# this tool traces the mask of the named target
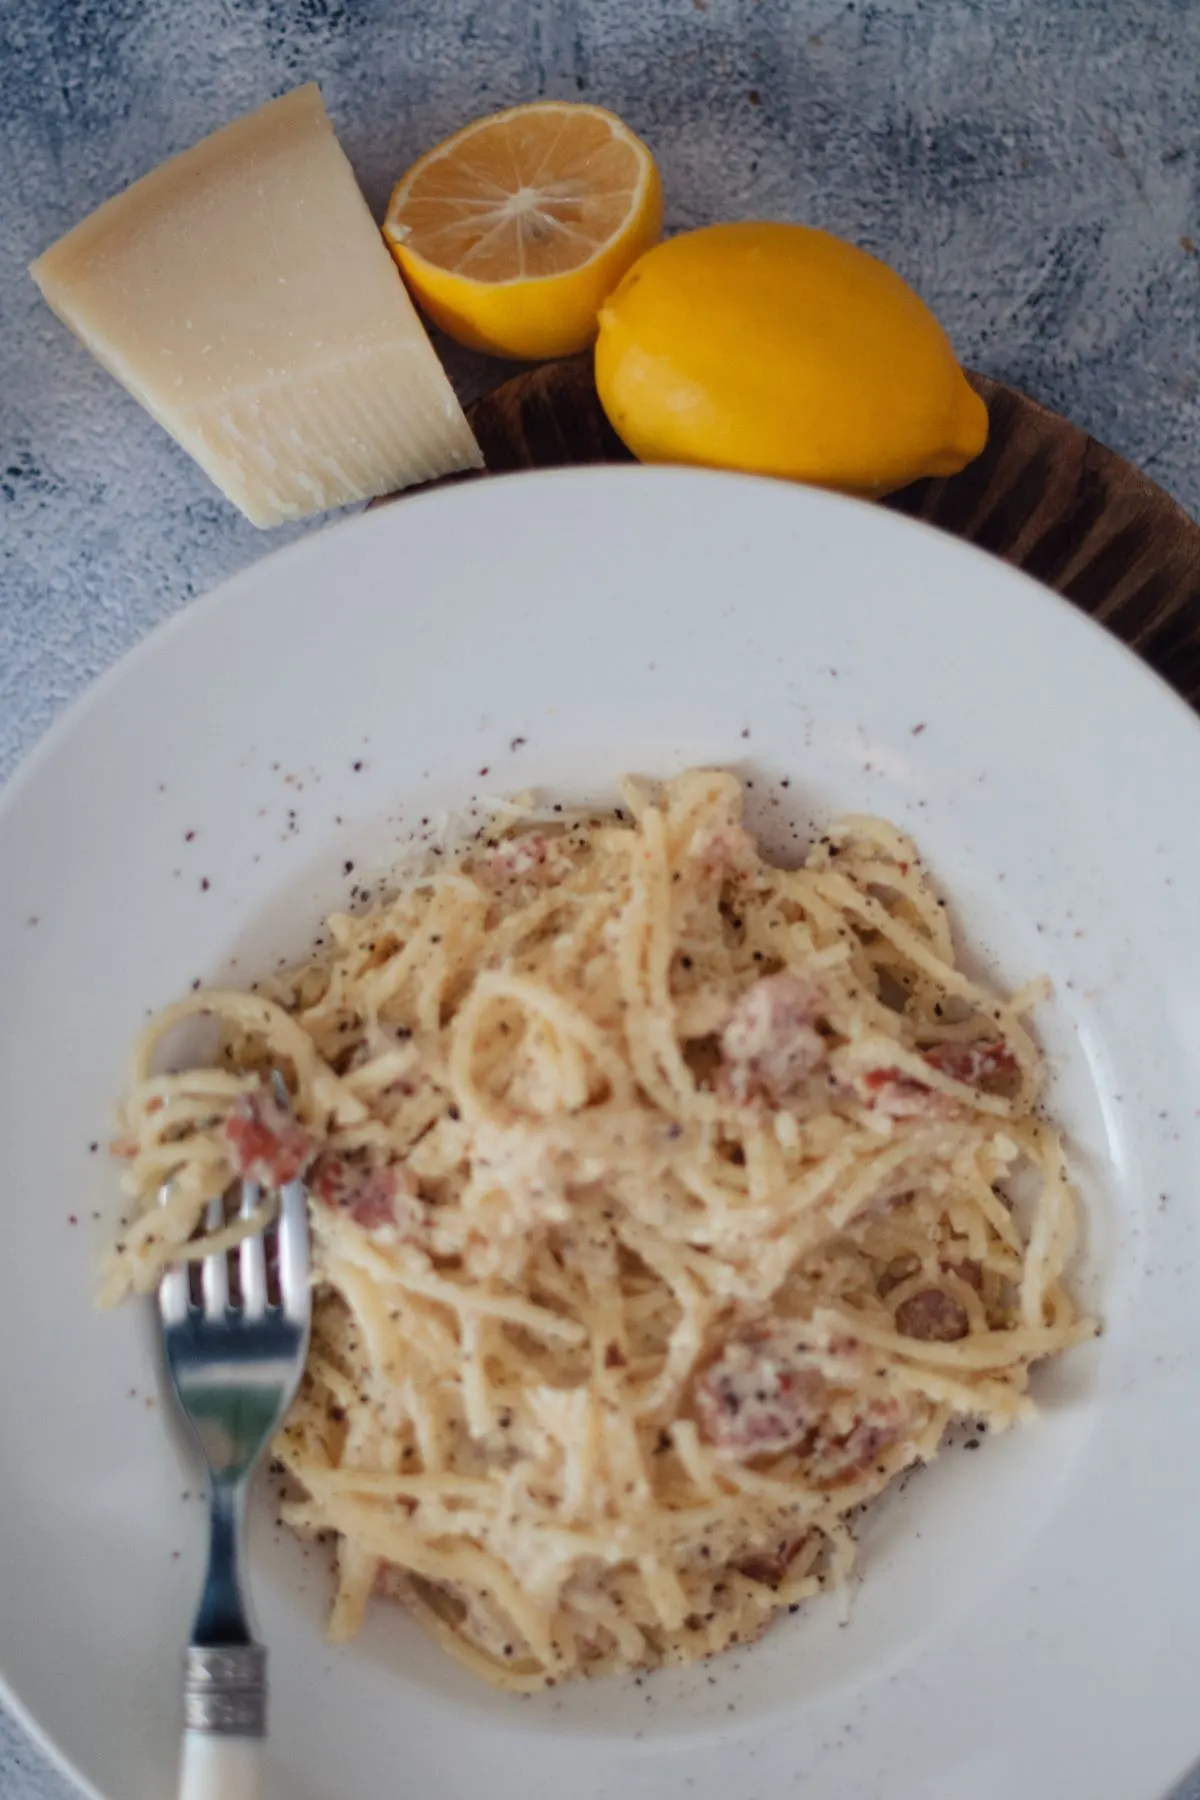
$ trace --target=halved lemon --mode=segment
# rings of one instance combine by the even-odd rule
[[[636,259],[660,238],[662,222],[662,185],[650,151],[614,114],[590,104],[544,101],[516,107],[476,121],[428,152],[405,175],[392,193],[383,232],[411,291],[428,315],[454,339],[468,346],[512,359],[536,359],[571,354],[594,341],[600,307]]]

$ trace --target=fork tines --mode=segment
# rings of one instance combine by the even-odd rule
[[[299,1322],[307,1315],[309,1264],[306,1188],[298,1179],[280,1189],[278,1213],[263,1229],[251,1232],[231,1250],[216,1251],[200,1259],[173,1264],[163,1276],[159,1288],[159,1305],[163,1323],[169,1326],[183,1324],[190,1316],[217,1323],[230,1319],[253,1323],[275,1312]],[[244,1180],[234,1218],[244,1220],[255,1217],[263,1198],[258,1184]],[[224,1197],[211,1201],[205,1219],[205,1232],[215,1233],[230,1223]]]

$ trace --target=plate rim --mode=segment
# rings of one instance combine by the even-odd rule
[[[347,536],[392,530],[416,508],[461,506],[464,496],[489,492],[498,482],[582,485],[652,481],[666,485],[676,480],[766,490],[797,490],[833,508],[885,516],[897,532],[935,537],[1004,570],[1009,578],[1040,594],[1060,615],[1072,617],[1085,633],[1103,639],[1126,665],[1137,669],[1200,732],[1200,714],[1154,666],[1098,618],[1054,588],[992,550],[921,517],[834,490],[757,475],[672,464],[596,463],[488,472],[478,478],[425,487],[387,497],[387,504],[360,509],[260,555],[155,623],[67,702],[19,758],[0,786],[0,823],[9,805],[76,726],[133,669],[174,636],[194,628],[195,622],[232,603],[231,595],[243,584],[254,583],[263,567],[277,568],[307,559],[316,544]]]

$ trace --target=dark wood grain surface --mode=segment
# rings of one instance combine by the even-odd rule
[[[882,503],[983,547],[1040,580],[1101,621],[1155,667],[1192,705],[1200,705],[1200,525],[1137,469],[1080,429],[1017,391],[983,376],[971,375],[990,410],[990,438],[984,453],[957,477],[917,482]],[[468,409],[490,473],[630,459],[603,414],[592,382],[590,354],[523,370]]]

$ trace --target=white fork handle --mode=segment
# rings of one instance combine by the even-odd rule
[[[266,1740],[187,1730],[183,1733],[178,1800],[265,1800]]]

